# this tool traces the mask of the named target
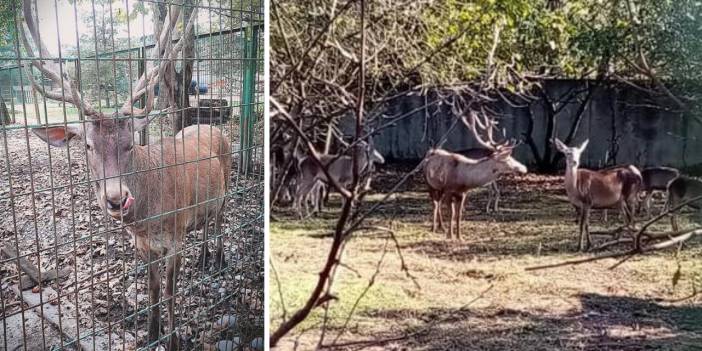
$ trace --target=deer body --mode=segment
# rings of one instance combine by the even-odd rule
[[[625,213],[627,225],[633,225],[636,201],[636,196],[641,188],[642,180],[641,172],[634,166],[621,166],[609,168],[605,170],[595,171],[584,169],[579,169],[579,162],[580,156],[586,147],[588,139],[578,147],[568,147],[556,138],[554,142],[559,151],[563,152],[566,157],[565,189],[569,200],[579,212],[579,230],[580,234],[579,245],[580,250],[587,250],[591,244],[589,229],[589,215],[591,209],[604,209],[618,207]]]
[[[328,187],[330,182],[328,177],[318,163],[312,157],[306,156],[300,159],[298,163],[297,180],[297,187],[295,195],[295,208],[297,209],[299,217],[302,218],[302,206],[307,207],[307,200],[311,196],[316,208],[320,209],[322,197],[320,193],[324,191],[320,184]],[[322,166],[326,167],[329,175],[341,186],[347,188],[351,186],[353,179],[353,157],[348,155],[324,154],[317,155]],[[384,163],[383,157],[374,149],[368,144],[361,142],[358,147],[357,158],[359,173],[368,173],[372,171],[373,167],[373,163]]]
[[[55,127],[33,130],[38,136],[55,146],[61,146],[75,136],[83,136],[88,150],[88,166],[98,204],[108,215],[123,222],[128,233],[134,236],[138,257],[148,263],[150,304],[152,308],[149,315],[149,340],[153,342],[159,338],[161,280],[159,259],[168,256],[165,297],[168,301],[168,330],[172,332],[175,326],[174,299],[180,263],[180,252],[185,234],[192,230],[203,229],[213,218],[217,229],[220,223],[231,166],[230,145],[219,129],[206,125],[195,125],[185,128],[175,137],[163,139],[157,143],[145,146],[133,145],[130,139],[135,121],[100,118],[86,122],[84,130],[79,126]],[[221,238],[218,238],[217,260],[223,260]],[[178,347],[176,337],[170,337],[170,350]],[[201,255],[207,256],[205,245]]]
[[[157,114],[149,115],[154,106],[155,88],[160,78],[168,77],[167,69],[184,45],[183,34],[173,46],[169,44],[181,14],[179,6],[168,5],[168,12],[160,33],[154,33],[158,50],[153,50],[153,59],[132,89],[132,94],[114,114],[107,115],[91,106],[61,67],[62,62],[32,60],[30,64],[62,89],[58,92],[45,89],[29,75],[30,84],[46,98],[73,104],[85,121],[79,124],[71,124],[33,129],[34,133],[52,146],[62,147],[71,139],[77,136],[83,141],[87,155],[88,169],[98,203],[105,213],[123,223],[130,234],[134,236],[137,255],[147,263],[149,279],[149,301],[148,332],[149,344],[159,341],[161,302],[168,305],[168,350],[176,350],[179,343],[175,333],[174,299],[180,265],[180,254],[185,234],[191,230],[205,228],[211,219],[215,219],[215,227],[219,228],[231,166],[230,144],[219,129],[205,125],[190,125],[175,136],[147,146],[134,145],[134,133],[143,130]],[[19,32],[22,45],[30,57],[52,57],[41,40],[32,13],[31,0],[23,0],[24,26]],[[160,258],[167,257],[165,301],[160,301],[161,289]],[[173,90],[163,91],[169,105],[163,112],[168,112],[175,105]],[[182,33],[190,31],[197,16],[195,7]],[[218,262],[223,263],[222,238],[218,238]],[[146,99],[138,109],[133,105],[145,95]],[[40,56],[34,55],[34,46],[39,50]],[[205,241],[202,254],[207,258]]]
[[[133,210],[128,212],[124,218],[128,230],[137,237],[156,231],[161,227],[172,229],[171,233],[163,229],[168,238],[152,238],[152,243],[145,243],[141,248],[159,251],[171,249],[182,242],[182,235],[188,231],[202,229],[207,223],[207,219],[219,214],[224,202],[224,195],[228,185],[229,174],[231,170],[231,158],[229,154],[229,143],[219,129],[206,125],[192,125],[182,130],[176,137],[164,138],[158,143],[145,146],[134,145],[134,166],[126,169],[126,173],[136,172],[135,176],[123,176],[123,186],[129,188],[135,199]]]
[[[645,198],[644,203],[648,217],[651,217],[651,211],[650,211],[652,196],[655,191],[667,191],[669,183],[680,175],[679,170],[669,167],[650,167],[652,168],[647,168],[641,171],[643,181],[642,190],[645,194]]]
[[[450,240],[453,235],[453,222],[456,221],[456,237],[460,240],[460,223],[467,193],[471,189],[484,186],[494,181],[500,174],[512,172],[526,173],[526,167],[511,157],[512,148],[505,148],[493,154],[489,157],[476,160],[440,149],[432,149],[427,152],[424,161],[424,172],[433,206],[433,214],[432,231],[436,232],[436,224],[438,216],[440,229],[444,226],[441,211],[441,204],[448,199],[451,209],[451,216],[448,234]]]
[[[680,176],[668,184],[668,198],[666,206],[668,208],[673,208],[682,203],[702,195],[702,180],[697,179],[685,176]],[[697,214],[698,220],[702,215],[702,200],[698,200],[691,203],[687,206],[697,210]],[[674,231],[678,231],[679,229],[675,213],[671,213],[671,226]]]

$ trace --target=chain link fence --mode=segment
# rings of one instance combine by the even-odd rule
[[[13,31],[0,51],[0,96],[3,109],[0,128],[0,295],[1,299],[0,350],[135,350],[139,349],[226,350],[262,349],[264,300],[263,167],[263,2],[250,0],[238,1],[70,1],[14,0],[14,26],[26,32]],[[71,86],[95,112],[65,101],[71,92]],[[171,37],[157,35],[174,15]],[[60,80],[52,79],[42,69],[55,66]],[[110,184],[116,184],[118,202],[110,201]],[[146,82],[143,95],[137,96],[140,77]],[[35,32],[25,23],[30,16],[37,23]],[[121,108],[135,96],[130,112]],[[169,105],[168,94],[176,97]]]

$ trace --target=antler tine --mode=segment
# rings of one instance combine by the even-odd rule
[[[40,72],[51,80],[61,85],[63,91],[59,93],[49,91],[38,84],[29,71],[25,69],[25,73],[33,87],[44,96],[49,99],[66,102],[74,105],[83,116],[92,117],[98,114],[95,109],[88,103],[82,99],[80,92],[71,83],[70,79],[65,71],[60,75],[60,61],[58,70],[50,68],[49,66],[54,66],[53,62],[48,62],[41,59],[37,59],[25,33],[25,27],[39,51],[41,58],[49,58],[50,54],[46,46],[41,39],[37,31],[37,25],[32,14],[31,0],[23,0],[23,7],[24,27],[20,23],[18,30],[23,45],[31,59],[31,65],[37,68]]]
[[[484,120],[483,124],[488,138],[488,142],[494,146],[501,145],[494,140],[494,130],[497,126],[497,123],[494,118],[489,117],[489,116],[484,107],[485,106],[481,106],[481,112]]]
[[[465,114],[461,115],[461,120],[465,126],[469,129],[473,135],[475,139],[481,146],[492,150],[496,150],[496,146],[487,141],[485,141],[478,130],[478,126],[475,124],[479,124],[478,120],[477,115],[474,110],[468,113],[469,119],[466,118]],[[481,130],[485,128],[480,127]]]

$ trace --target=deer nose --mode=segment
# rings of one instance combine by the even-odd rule
[[[120,209],[120,207],[124,209],[128,208],[128,201],[131,196],[128,190],[125,190],[120,193],[114,194],[107,194],[105,197],[105,201],[107,209],[116,211]]]

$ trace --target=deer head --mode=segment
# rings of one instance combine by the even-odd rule
[[[494,172],[499,174],[508,173],[513,173],[526,174],[527,170],[526,166],[516,160],[512,156],[512,152],[515,146],[502,146],[495,151],[490,157],[495,160],[495,168]]]
[[[29,71],[26,74],[34,88],[47,98],[75,105],[80,115],[85,117],[85,123],[36,128],[32,130],[35,135],[54,147],[63,147],[70,140],[78,136],[84,141],[90,178],[95,182],[94,188],[99,206],[114,218],[121,218],[129,213],[131,207],[137,200],[129,186],[129,177],[123,182],[122,175],[132,170],[135,150],[142,147],[134,145],[133,138],[134,133],[145,128],[156,115],[149,117],[154,101],[154,88],[158,82],[159,76],[163,77],[167,66],[176,56],[183,45],[183,35],[175,46],[170,39],[180,14],[180,7],[170,6],[166,22],[158,38],[154,52],[154,61],[158,63],[157,67],[147,68],[136,84],[132,96],[125,101],[120,110],[108,115],[97,110],[82,98],[80,91],[72,84],[62,64],[43,60],[38,57],[52,57],[38,35],[37,26],[31,12],[31,0],[24,0],[23,5],[24,28],[18,28],[21,41],[28,55],[32,58],[31,65],[60,86],[62,90],[55,92],[46,90],[36,83]],[[135,108],[133,104],[145,94],[147,95],[146,102],[142,108]],[[190,19],[184,31],[190,31],[196,17],[195,12]],[[29,38],[33,40],[41,55],[35,56]]]
[[[569,147],[559,140],[560,139],[554,138],[553,142],[556,148],[565,155],[567,167],[572,168],[578,168],[580,160],[582,153],[588,145],[589,139],[587,139],[579,146]]]
[[[384,159],[382,155],[378,152],[374,145],[372,137],[370,137],[368,142],[366,146],[366,152],[368,155],[369,162],[374,163],[380,164],[384,164]]]

